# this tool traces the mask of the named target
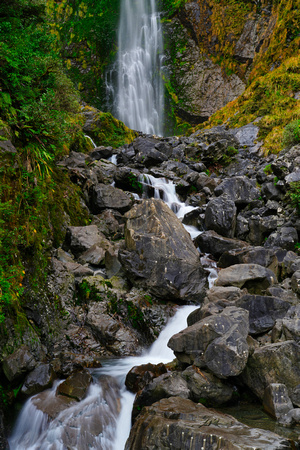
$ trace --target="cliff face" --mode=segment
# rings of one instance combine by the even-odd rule
[[[165,27],[167,39],[167,64],[170,75],[170,82],[177,97],[175,101],[178,116],[193,123],[199,123],[204,121],[215,112],[236,98],[243,93],[258,55],[262,48],[268,48],[269,41],[276,24],[277,16],[270,3],[258,11],[257,6],[249,2],[219,2],[215,0],[198,0],[191,2],[187,2],[173,19],[166,22]]]

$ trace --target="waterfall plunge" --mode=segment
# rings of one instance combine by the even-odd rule
[[[130,128],[150,134],[163,135],[163,121],[164,99],[163,84],[160,74],[162,68],[163,52],[163,42],[161,26],[155,0],[122,0],[118,40],[117,79],[117,93],[109,82],[108,91],[114,97],[114,114]]]

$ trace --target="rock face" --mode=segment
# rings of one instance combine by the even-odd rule
[[[127,220],[125,231],[125,239],[126,249],[119,253],[120,260],[130,279],[137,285],[149,289],[155,295],[159,297],[168,297],[199,302],[203,299],[206,282],[206,276],[199,259],[199,255],[188,234],[181,223],[172,211],[162,201],[150,199],[136,205],[126,214]]]
[[[292,449],[292,444],[287,440],[271,432],[258,429],[252,429],[242,424],[229,415],[221,414],[186,399],[173,397],[159,401],[151,406],[144,408],[132,429],[124,450],[159,449],[178,449],[187,448],[193,450],[198,450],[202,448],[239,449],[259,448],[285,450]]]
[[[246,364],[248,357],[248,345],[246,341],[249,328],[248,312],[242,309],[233,307],[227,307],[222,313],[205,318],[175,335],[169,341],[168,346],[172,349],[179,360],[186,363],[193,364],[199,367],[206,367],[213,373],[220,378],[225,378],[240,374],[243,370]]]

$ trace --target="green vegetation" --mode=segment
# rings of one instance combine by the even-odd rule
[[[283,147],[292,147],[292,146],[300,143],[300,119],[297,119],[288,124],[285,128],[283,132],[283,137],[282,141]]]
[[[286,196],[287,201],[293,205],[297,210],[297,211],[300,216],[300,182],[292,182],[290,188],[287,193]]]

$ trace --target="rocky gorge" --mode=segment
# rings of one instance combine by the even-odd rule
[[[90,225],[77,227],[69,226],[67,216],[61,226],[66,230],[63,245],[53,249],[45,292],[40,292],[42,302],[31,297],[24,309],[34,329],[41,329],[44,333],[24,337],[24,345],[2,360],[3,374],[12,386],[21,386],[19,396],[37,395],[35,405],[39,408],[39,399],[56,378],[67,378],[65,387],[58,386],[56,396],[60,403],[45,411],[50,418],[85,398],[91,377],[87,369],[101,366],[101,359],[138,354],[153,341],[180,304],[192,303],[199,306],[188,318],[188,326],[182,322],[182,331],[172,337],[168,344],[177,359],[168,365],[135,368],[127,387],[137,393],[133,409],[134,424],[126,448],[196,448],[297,448],[298,444],[266,431],[248,428],[231,417],[209,409],[239,402],[245,392],[250,392],[278,422],[286,427],[296,426],[299,421],[299,300],[300,258],[297,252],[300,223],[297,211],[288,199],[288,194],[300,174],[300,146],[286,148],[277,156],[262,157],[257,125],[253,123],[233,130],[222,126],[196,132],[188,137],[162,138],[141,134],[130,144],[114,150],[110,147],[96,147],[87,154],[73,152],[57,164],[82,191],[82,205],[89,213]],[[178,200],[170,209],[164,201],[164,191],[151,183],[151,179],[162,180],[175,186]],[[214,287],[208,288],[207,278],[211,261],[216,261],[218,274]],[[176,215],[183,201],[191,210],[180,220]],[[198,228],[194,242],[183,225]]]

